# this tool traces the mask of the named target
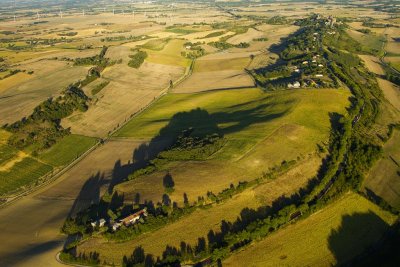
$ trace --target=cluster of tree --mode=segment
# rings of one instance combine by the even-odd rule
[[[134,35],[126,36],[122,35],[120,36],[112,36],[106,37],[101,39],[101,42],[105,42],[122,41],[128,40],[131,41],[135,41],[144,40],[150,38],[150,37],[146,35],[132,36]]]
[[[214,41],[216,42],[211,42],[207,44],[221,50],[225,50],[233,47],[242,48],[246,48],[250,46],[250,44],[246,42],[242,42],[236,45],[231,44],[225,41]]]
[[[94,87],[91,92],[93,94],[91,95],[96,95],[98,93],[110,83],[110,81],[106,81],[102,82]]]
[[[20,149],[30,146],[34,146],[33,152],[35,153],[50,147],[59,139],[64,136],[69,134],[69,129],[64,129],[60,123],[61,119],[71,115],[75,110],[86,111],[88,107],[87,104],[88,98],[78,86],[74,85],[69,85],[58,98],[50,98],[38,105],[30,116],[19,121],[13,123],[9,125],[7,124],[2,127],[13,133],[8,141],[10,145],[14,146]]]
[[[79,33],[76,32],[67,32],[63,33],[59,33],[58,36],[66,36],[70,37],[75,36]]]
[[[93,65],[105,68],[109,62],[109,59],[104,57],[108,49],[108,47],[104,46],[103,47],[99,54],[94,56],[83,58],[76,58],[74,61],[74,65],[76,66]]]
[[[265,20],[263,20],[264,23],[274,25],[286,25],[290,24],[291,21],[286,17],[277,15],[279,16],[274,16]]]
[[[159,153],[158,158],[163,159],[170,161],[187,160],[204,160],[216,152],[220,150],[226,141],[217,133],[203,137],[196,136],[192,136],[192,129],[188,129],[181,135],[177,139],[174,145],[168,149]]]
[[[138,68],[142,65],[144,61],[147,57],[148,56],[147,52],[139,50],[133,55],[128,56],[131,58],[129,62],[128,61],[128,66],[132,67],[137,69]]]
[[[76,255],[76,253],[72,251],[61,251],[59,255],[60,260],[67,263],[89,266],[98,266],[100,263],[99,257],[99,253],[95,252],[91,252],[87,255],[84,253],[80,253]]]
[[[194,59],[203,56],[205,53],[205,49],[200,46],[194,46],[189,49],[191,51],[182,51],[181,54],[182,56],[190,59]]]
[[[400,74],[392,69],[391,67],[385,67],[385,75],[386,79],[397,85],[400,85]]]

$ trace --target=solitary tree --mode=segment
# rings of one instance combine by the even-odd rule
[[[168,171],[167,174],[164,176],[163,181],[163,185],[166,190],[173,190],[175,184],[173,179],[170,173]]]

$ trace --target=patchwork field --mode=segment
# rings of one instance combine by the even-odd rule
[[[259,242],[256,242],[243,250],[226,259],[223,263],[224,266],[242,266],[250,261],[252,266],[296,266],[301,258],[302,264],[310,266],[328,266],[345,263],[353,257],[362,253],[370,246],[379,241],[381,237],[395,221],[395,217],[389,213],[384,211],[361,196],[351,193],[317,213],[301,221],[297,222],[282,229]]]
[[[266,212],[266,206],[283,207],[289,202],[287,197],[304,190],[312,179],[323,174],[322,164],[330,151],[328,147],[330,135],[338,117],[347,114],[352,94],[348,90],[327,88],[330,84],[314,84],[320,89],[303,89],[283,90],[284,84],[275,91],[259,88],[247,71],[284,61],[279,59],[281,41],[303,27],[299,19],[321,13],[325,18],[310,17],[304,21],[325,23],[331,14],[339,21],[343,18],[351,22],[347,32],[363,45],[362,58],[369,70],[381,78],[378,82],[388,100],[378,99],[382,106],[374,125],[384,137],[388,126],[400,112],[399,87],[385,80],[380,60],[384,49],[389,53],[383,58],[399,69],[400,20],[378,3],[319,3],[203,2],[159,2],[103,3],[74,1],[67,4],[49,2],[45,7],[38,1],[15,4],[13,11],[0,5],[0,125],[14,122],[30,114],[39,103],[50,97],[56,97],[68,85],[84,78],[90,69],[97,79],[81,88],[90,99],[81,96],[89,107],[86,112],[82,102],[70,116],[61,120],[62,127],[71,129],[72,134],[61,138],[47,150],[34,151],[31,144],[23,151],[9,145],[7,141],[11,134],[0,129],[0,204],[11,199],[9,194],[16,189],[26,189],[51,177],[55,178],[23,197],[10,201],[0,211],[0,235],[0,266],[59,266],[54,257],[58,252],[75,253],[64,246],[75,232],[67,237],[59,232],[66,218],[77,216],[71,230],[85,231],[84,236],[92,230],[88,220],[109,219],[118,220],[139,207],[146,206],[151,214],[152,201],[161,220],[174,221],[167,224],[147,218],[139,228],[152,230],[123,242],[109,241],[96,229],[94,234],[76,246],[77,253],[98,251],[101,259],[120,266],[123,255],[131,255],[135,247],[142,246],[146,252],[162,258],[167,245],[178,247],[183,240],[195,249],[199,237],[209,241],[212,233],[222,231],[221,221],[240,224],[246,220],[253,220],[253,211]],[[345,263],[381,238],[396,219],[359,195],[350,193],[307,218],[289,225],[261,241],[255,241],[223,262],[223,266],[326,266]],[[382,198],[396,207],[400,207],[399,153],[400,132],[395,130],[391,139],[385,144],[383,156],[369,173],[364,185],[377,199]],[[114,191],[123,196],[123,208],[103,207],[108,215],[78,213],[103,199],[106,203]],[[308,53],[318,46],[311,34],[294,46]],[[183,131],[200,135],[188,141],[188,150],[177,140],[175,149],[167,150]],[[42,137],[36,132],[27,133],[38,144],[51,144],[56,133],[49,130],[49,136]],[[51,123],[58,122],[58,116],[71,107],[53,105],[49,109]],[[145,166],[160,154],[150,173],[134,176],[135,172]],[[210,192],[217,194],[228,188],[236,193],[231,197],[215,200]],[[287,69],[277,69],[286,80],[299,78]],[[166,187],[164,179],[168,173],[173,179],[173,188]],[[233,187],[244,181],[254,181],[243,190]],[[85,66],[74,66],[74,59],[92,57],[84,60]],[[300,68],[303,73],[316,72],[311,63],[309,68]],[[196,251],[194,261],[204,259],[203,254]],[[298,65],[297,59],[287,61],[289,67]],[[175,204],[184,209],[184,215],[178,214],[180,209],[172,208]],[[367,23],[394,24],[367,27]],[[103,47],[108,47],[105,55],[98,56]],[[21,71],[5,79],[14,70]],[[164,201],[166,197],[172,202],[171,206]],[[210,135],[218,141],[214,144]]]

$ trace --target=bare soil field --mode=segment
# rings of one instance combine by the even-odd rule
[[[227,71],[209,72],[202,72],[194,73],[187,79],[178,86],[172,90],[176,93],[190,93],[206,91],[218,89],[224,89],[237,88],[250,87],[254,86],[254,82],[250,76],[246,72],[242,71],[234,70],[225,70]]]
[[[0,117],[0,124],[11,123],[22,118],[22,117],[30,115],[34,107],[49,97],[58,95],[66,86],[81,79],[86,76],[89,67],[73,67],[65,62],[51,60],[49,61],[41,61],[33,63],[29,65],[31,70],[35,70],[31,77],[23,76],[25,79],[16,81],[12,80],[11,85],[7,89],[0,92],[0,112],[3,116]],[[1,81],[3,83],[7,83],[8,78]]]
[[[400,110],[400,87],[386,80],[379,78],[377,78],[378,83],[380,87],[384,93],[385,97],[396,109]]]
[[[218,53],[207,55],[196,60],[192,74],[187,79],[172,90],[172,92],[179,93],[189,93],[220,89],[251,87],[255,86],[252,78],[243,70],[249,66],[251,53],[247,52],[234,53],[228,52],[220,52]]]
[[[364,62],[367,68],[372,72],[379,75],[385,75],[385,73],[381,65],[379,58],[373,56],[367,55],[359,55],[359,56]]]
[[[89,110],[83,113],[77,113],[66,119],[61,123],[66,127],[71,127],[73,133],[75,133],[89,136],[102,137],[106,136],[109,132],[129,118],[133,114],[137,112],[150,103],[153,99],[161,94],[163,90],[167,88],[170,80],[175,81],[184,74],[184,68],[146,62],[138,69],[131,68],[124,63],[115,65],[106,69],[101,76],[111,83],[98,94],[98,100],[94,105],[90,106]]]

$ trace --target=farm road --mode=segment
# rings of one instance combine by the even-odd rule
[[[67,216],[76,212],[99,199],[102,192],[125,177],[144,160],[143,155],[148,154],[141,148],[146,147],[146,142],[141,140],[121,139],[113,139],[96,149],[81,161],[52,183],[27,196],[20,199],[10,205],[0,209],[0,257],[0,266],[60,266],[55,257],[57,252],[61,250],[66,237],[60,234],[60,229]],[[160,140],[160,148],[164,145]]]

